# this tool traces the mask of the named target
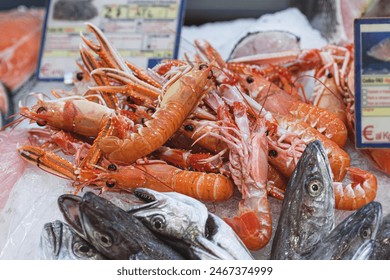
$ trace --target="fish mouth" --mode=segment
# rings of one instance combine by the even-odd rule
[[[231,258],[231,256],[216,244],[212,240],[213,235],[218,231],[218,227],[213,219],[209,216],[206,221],[204,231],[204,233],[194,229],[191,233],[191,238],[185,240],[172,235],[168,236],[155,231],[153,231],[154,235],[167,244],[168,244],[181,254],[191,259],[195,259],[205,257],[211,259],[219,259],[223,256],[227,256]],[[167,202],[165,196],[169,194],[160,194],[159,192],[145,188],[136,188],[133,194],[139,199],[145,203],[141,205],[133,205],[126,213],[133,214],[138,218],[139,212],[142,217],[143,210],[150,208],[155,208],[156,205],[163,207]],[[184,203],[188,203],[186,200],[186,202],[180,201]]]
[[[326,167],[329,174],[332,174],[331,168],[330,167],[329,160],[324,147],[320,140],[316,140],[308,144],[309,147],[311,147],[312,153],[316,153],[322,160],[325,164]]]
[[[82,198],[80,196],[68,194],[63,194],[65,195],[61,195],[58,199],[58,205],[60,210],[68,225],[78,234],[82,237],[85,238],[85,233],[82,220],[82,216],[80,210],[80,206],[82,202]]]
[[[156,202],[157,200],[156,196],[154,195],[150,192],[144,189],[137,189],[134,191],[134,195],[138,198],[142,200],[147,203]]]
[[[364,244],[359,247],[352,258],[352,260],[364,260],[369,259],[369,258],[372,254],[374,250],[375,242],[374,240],[367,240]]]
[[[365,206],[364,207],[361,211],[364,219],[366,220],[367,224],[373,225],[370,227],[372,228],[371,239],[375,239],[378,232],[381,224],[382,222],[382,207],[380,203],[373,201]]]
[[[49,251],[56,256],[59,254],[61,246],[62,238],[63,225],[61,221],[57,220],[56,221],[47,223],[44,225],[43,232],[41,236],[41,247],[45,250]]]
[[[136,212],[143,209],[151,207],[155,205],[159,202],[158,198],[156,196],[151,190],[143,188],[138,188],[134,190],[133,194],[140,200],[145,203],[138,205],[131,205],[130,209],[127,210],[128,213]]]

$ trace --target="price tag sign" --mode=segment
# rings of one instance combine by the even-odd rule
[[[42,40],[39,63],[37,72],[38,80],[63,80],[65,74],[79,70],[75,62],[79,57],[79,46],[82,41],[80,37],[80,31],[87,35],[86,22],[92,23],[101,29],[110,42],[119,52],[124,59],[142,68],[152,67],[163,59],[177,58],[184,7],[184,0],[49,0],[45,21],[45,30]]]
[[[356,122],[356,144],[357,148],[390,148],[390,18],[363,18],[355,20],[355,80]]]

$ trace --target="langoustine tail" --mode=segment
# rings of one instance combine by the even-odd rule
[[[374,200],[376,196],[377,190],[377,180],[375,176],[371,173],[367,171],[354,167],[348,167],[347,172],[352,182],[344,186],[341,182],[334,182],[335,202],[335,208],[343,210],[356,210]]]
[[[270,239],[272,234],[272,220],[267,197],[259,199],[258,197],[252,197],[241,201],[239,205],[239,211],[238,215],[230,219],[225,217],[225,222],[229,224],[247,247],[250,250],[258,250],[266,246]]]

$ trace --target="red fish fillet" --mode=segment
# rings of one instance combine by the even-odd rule
[[[41,36],[43,14],[43,10],[15,10],[0,12],[0,29],[2,38],[0,41],[0,79],[11,91],[15,91],[33,74],[36,69],[39,51]]]

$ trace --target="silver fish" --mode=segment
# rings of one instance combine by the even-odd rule
[[[331,171],[327,156],[320,141],[317,140],[308,144],[299,161],[288,183],[285,194],[280,217],[273,241],[271,252],[271,259],[305,259],[312,253],[316,246],[333,228],[335,223],[334,208],[334,198],[333,183],[331,177]]]
[[[272,56],[271,53],[285,54],[293,57],[299,54],[300,48],[299,41],[300,43],[300,38],[290,32],[284,31],[259,31],[257,32],[252,32],[248,33],[238,41],[231,52],[228,60],[232,62],[252,61],[256,61],[256,59],[265,61],[265,59],[272,57],[273,61],[278,60],[277,56]]]
[[[390,214],[383,218],[382,223],[379,229],[376,237],[374,251],[370,258],[370,259],[383,260],[390,260]]]
[[[12,120],[11,116],[13,113],[13,109],[12,98],[10,93],[8,89],[4,86],[2,82],[0,82],[0,128],[1,128]]]
[[[376,202],[371,202],[353,213],[343,221],[318,245],[316,249],[310,257],[310,259],[319,260],[357,260],[368,259],[374,251],[375,238],[382,218],[382,208],[380,203]]]
[[[342,0],[318,0],[314,5],[310,5],[309,10],[306,12],[312,17],[310,21],[312,26],[320,31],[322,35],[327,39],[329,43],[340,44],[353,41],[353,29],[354,19],[361,17],[364,12],[366,11],[369,4],[372,0],[362,0],[358,1]]]
[[[100,252],[109,259],[140,259],[161,260],[184,259],[182,255],[160,240],[136,218],[107,200],[88,191],[82,198],[74,195],[63,195],[59,197],[58,202],[61,210],[65,218],[69,225]]]
[[[143,188],[139,188],[134,190],[134,195],[146,202],[144,205],[133,207],[127,211],[139,219],[150,229],[160,237],[175,246],[183,247],[183,241],[187,252],[192,258],[207,259],[253,259],[253,257],[239,238],[229,226],[221,219],[208,211],[205,205],[199,201],[188,196],[174,192],[162,193],[148,189]]]
[[[390,38],[385,38],[375,45],[370,48],[367,52],[367,56],[368,55],[376,59],[383,61],[390,62]]]
[[[92,245],[87,242],[79,235],[71,230],[68,225],[58,220],[45,224],[41,236],[40,244],[41,248],[41,258],[48,260],[101,260],[106,258],[96,250]]]

